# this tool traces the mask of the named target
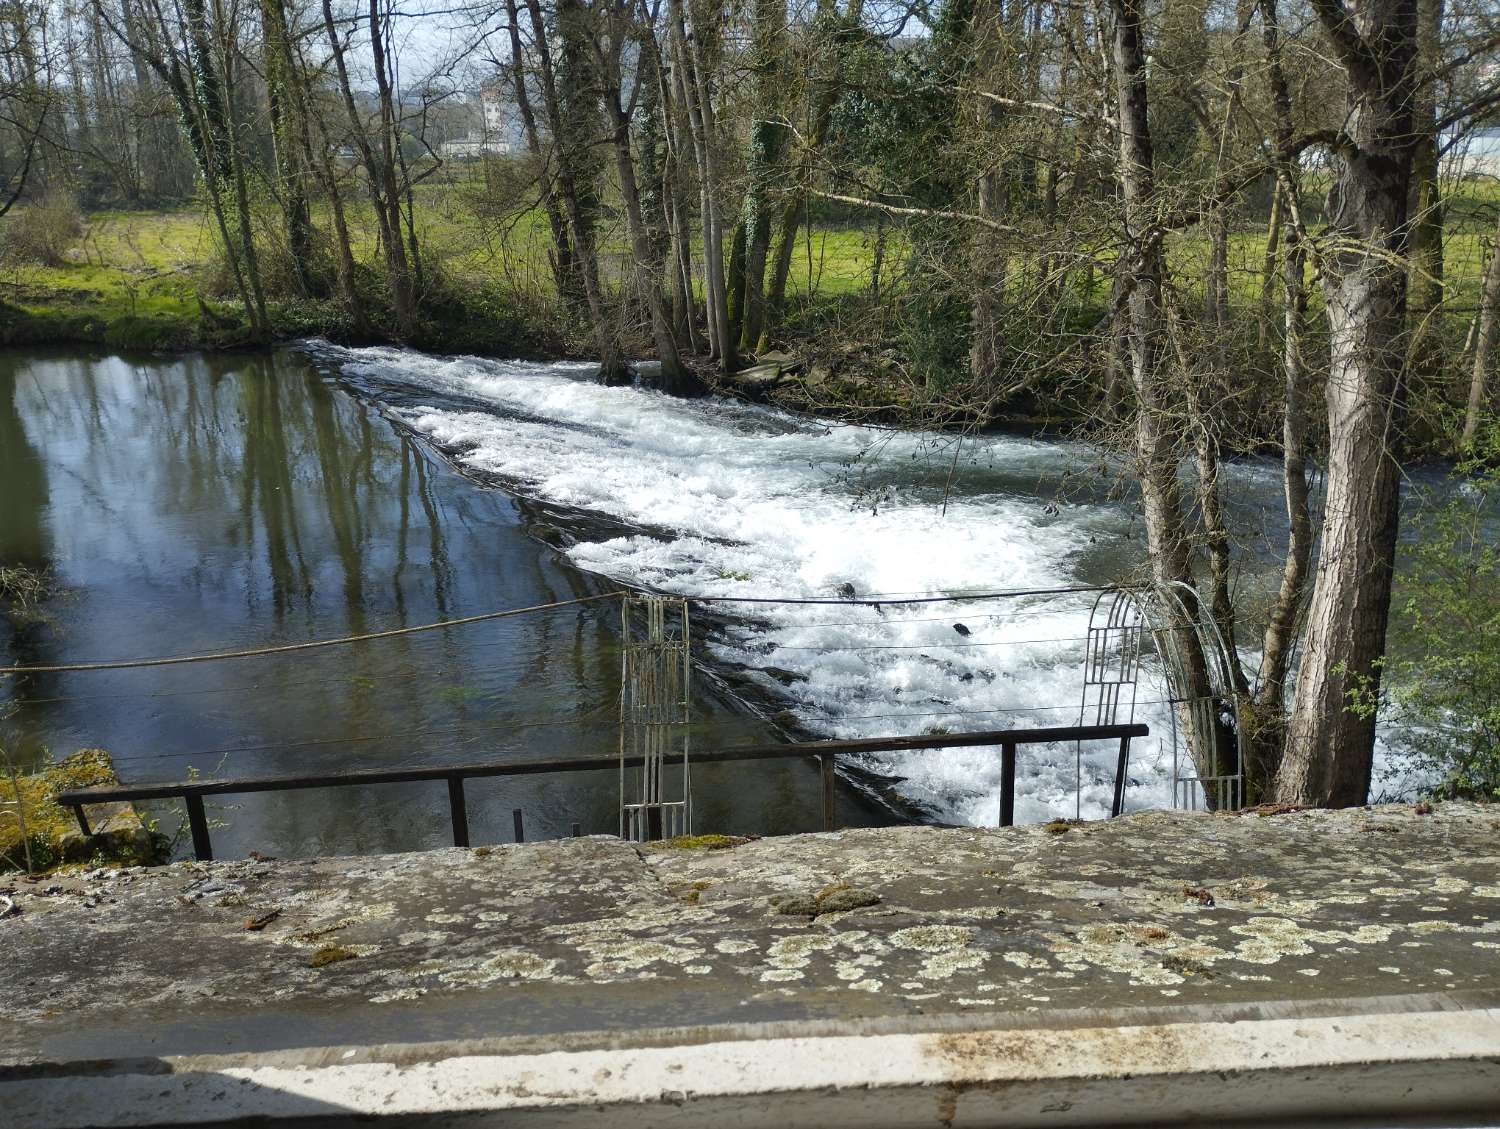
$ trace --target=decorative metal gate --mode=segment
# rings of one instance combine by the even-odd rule
[[[655,840],[691,833],[691,792],[689,762],[689,719],[690,624],[687,600],[648,595],[626,595],[622,612],[623,640],[620,763],[620,836],[635,842]],[[667,800],[667,778],[670,765],[680,759],[681,799]],[[639,769],[626,765],[639,760]]]
[[[1173,808],[1198,809],[1200,797],[1217,810],[1233,810],[1242,806],[1244,749],[1239,745],[1240,727],[1236,723],[1234,686],[1230,668],[1230,646],[1211,617],[1202,612],[1199,594],[1185,583],[1175,582],[1151,588],[1147,614],[1165,673],[1172,706]],[[1189,660],[1182,652],[1183,632],[1195,636],[1206,666],[1207,693],[1195,693],[1187,673]],[[1196,761],[1189,746],[1195,735],[1199,746]],[[1189,738],[1185,743],[1179,731],[1185,725]]]

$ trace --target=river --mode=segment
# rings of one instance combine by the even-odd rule
[[[0,559],[48,568],[61,586],[42,623],[0,626],[10,657],[27,664],[111,660],[303,641],[563,600],[628,585],[697,596],[744,599],[903,596],[1108,583],[1133,576],[1145,551],[1125,470],[1082,444],[998,434],[967,438],[838,425],[720,399],[686,400],[590,382],[589,366],[432,357],[394,349],[343,349],[316,342],[274,353],[141,359],[66,353],[0,354]],[[24,762],[103,745],[128,781],[560,753],[613,754],[619,679],[618,608],[601,604],[326,650],[191,666],[30,676],[8,685],[7,743]],[[1076,722],[1089,593],[938,605],[709,604],[693,693],[695,744],[765,742],[784,732],[846,736]],[[438,845],[447,838],[446,793],[437,786],[245,796],[217,813],[216,845],[223,854],[372,851]],[[845,823],[891,819],[878,794],[936,821],[994,822],[1000,770],[989,749],[869,757],[839,799]],[[774,833],[817,826],[816,774],[808,764],[703,769],[694,778],[698,830]],[[514,807],[535,836],[615,830],[615,781],[577,776],[470,783],[474,842],[507,840]],[[1268,581],[1282,522],[1276,467],[1248,460],[1225,471],[1247,592]],[[1016,817],[1031,821],[1074,812],[1075,749],[1037,746],[1022,753]],[[1161,686],[1147,679],[1136,715],[1154,726],[1132,761],[1129,807],[1169,803],[1171,760]],[[1103,746],[1085,756],[1082,813],[1107,811],[1113,752]]]

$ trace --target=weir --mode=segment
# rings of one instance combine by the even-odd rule
[[[91,1125],[694,1125],[837,1126],[1262,1123],[1485,1124],[1498,1086],[1500,867],[1493,810],[1455,803],[1322,812],[1138,812],[1181,794],[1224,801],[1214,765],[1188,771],[1159,741],[1190,711],[1223,712],[1220,688],[1192,700],[1173,682],[1160,624],[1208,632],[1156,593],[1117,586],[1129,559],[1090,575],[1068,553],[1120,556],[1095,510],[1049,515],[1037,504],[1035,468],[1058,462],[1057,447],[996,438],[984,454],[1008,465],[984,500],[920,498],[876,483],[823,492],[832,450],[852,464],[868,435],[799,427],[772,413],[632,402],[543,373],[372,350],[351,362],[409,382],[389,411],[454,463],[549,505],[588,506],[620,524],[556,550],[594,575],[547,573],[531,540],[457,598],[434,548],[431,579],[445,606],[420,613],[360,603],[361,561],[340,535],[344,619],[288,641],[240,631],[166,644],[206,652],[226,636],[247,641],[208,661],[82,664],[133,637],[116,622],[30,680],[22,709],[88,707],[149,684],[145,714],[175,700],[229,702],[262,676],[204,677],[211,670],[276,670],[275,691],[314,685],[307,740],[280,717],[264,748],[284,758],[181,778],[136,755],[199,756],[216,741],[119,750],[131,787],[193,804],[200,858],[153,869],[93,868],[39,881],[0,878],[0,1120],[38,1129]],[[309,860],[234,835],[251,806],[215,808],[238,789],[264,796],[341,784],[328,806],[378,824],[397,808],[445,850],[340,857],[333,837]],[[544,719],[445,685],[441,721],[347,734],[327,687],[404,707],[433,696],[430,669],[491,672],[516,696],[541,683]],[[482,552],[495,526],[466,512],[475,494],[386,420],[401,514],[380,544],[408,545],[404,513],[431,509],[424,473],[454,489],[466,553]],[[668,671],[684,670],[751,705],[784,741],[704,739]],[[619,593],[610,583],[662,594],[658,632],[647,626],[641,713],[620,712]],[[584,748],[524,748],[574,695],[603,702],[607,741]],[[972,826],[849,827],[849,798],[878,786],[903,815]],[[808,835],[720,834],[725,816],[763,818],[769,801],[796,808]],[[606,621],[601,663],[548,664]],[[536,622],[537,653],[522,655],[494,622]],[[332,746],[374,752],[356,768],[309,759]],[[510,789],[542,779],[531,814],[525,834]],[[406,668],[379,660],[426,639],[437,653]],[[642,516],[660,517],[674,538],[669,567]],[[265,804],[288,824],[320,827],[307,808]],[[389,586],[405,599],[419,591],[402,556]],[[628,805],[643,805],[639,841],[618,835]],[[774,764],[783,773],[758,794],[738,785]],[[307,481],[337,483],[347,463],[331,459]],[[677,802],[688,837],[659,840]],[[265,589],[268,602],[293,591],[282,574]],[[330,404],[313,388],[315,421]]]
[[[729,602],[621,594],[471,615],[460,619],[331,639],[160,658],[0,669],[0,674],[84,673],[238,661],[382,642],[432,631],[468,627],[514,616],[548,614],[604,599],[620,599],[622,609],[618,833],[622,839],[644,842],[692,834],[691,760],[706,764],[809,758],[819,762],[824,830],[834,830],[836,764],[874,755],[991,747],[999,749],[996,821],[1002,827],[1014,824],[1019,745],[1075,745],[1075,816],[1081,814],[1085,780],[1084,744],[1117,740],[1119,753],[1110,778],[1110,817],[1124,811],[1132,740],[1150,735],[1148,726],[1134,722],[1143,646],[1149,642],[1166,661],[1166,684],[1184,687],[1174,642],[1183,620],[1153,589],[1099,589],[1088,629],[1078,725],[952,732],[948,731],[712,749],[689,758],[689,734],[694,647],[688,606]],[[88,805],[177,798],[184,802],[195,858],[213,859],[205,797],[431,781],[446,782],[453,844],[471,845],[466,780],[594,771],[609,766],[601,757],[584,755],[567,757],[513,757],[490,761],[375,767],[251,777],[215,776],[67,790],[56,801],[73,810],[82,834],[90,835]],[[1005,592],[860,600],[855,597],[791,602],[848,607],[973,606],[1059,592]],[[1218,698],[1189,698],[1180,689],[1166,704],[1187,714],[1220,708]],[[1199,777],[1191,775],[1172,792],[1197,798]],[[515,809],[515,842],[523,840],[524,809]],[[1173,766],[1188,760],[1178,753],[1173,725]],[[1220,793],[1215,807],[1224,808],[1223,777],[1215,777]],[[761,603],[784,602],[773,596],[750,598]],[[679,799],[668,799],[668,787],[680,788]]]
[[[46,656],[57,663],[339,635],[625,590],[696,597],[691,747],[1066,725],[1095,719],[1095,700],[1081,701],[1095,599],[1137,572],[1141,547],[1109,471],[1081,446],[998,435],[966,437],[955,447],[939,436],[848,427],[720,401],[683,401],[589,383],[582,366],[521,364],[315,344],[259,358],[194,358],[132,366],[109,358],[33,361],[5,370],[27,435],[42,436],[48,481],[68,484],[69,522],[55,530],[61,583],[88,598],[70,609]],[[305,771],[619,753],[619,604],[602,602],[552,613],[255,660],[40,675],[10,687],[23,762],[82,744],[107,744],[123,779],[137,783],[199,776],[264,777]],[[450,841],[451,802],[442,789],[389,787],[335,802],[333,792],[251,798],[212,835],[219,854],[411,849]],[[902,750],[862,754],[838,773],[839,822],[994,823],[1003,781],[999,757],[957,749],[939,756]],[[1134,744],[1126,807],[1184,806],[1227,784],[1221,803],[1233,807],[1232,781],[1204,782],[1170,741],[1185,709],[1148,630],[1118,718],[1149,724],[1153,738]],[[729,833],[786,833],[822,825],[816,767],[791,759],[750,771],[709,770],[692,778],[695,825]],[[528,837],[619,831],[619,791],[590,777],[527,777],[465,795],[474,841],[509,838],[514,809],[523,809]],[[1115,749],[1060,744],[1031,746],[1017,777],[1016,819],[1104,818],[1114,804]],[[1258,514],[1280,511],[1250,462],[1225,467]],[[1013,599],[925,604],[899,600],[972,591],[977,578]],[[109,550],[122,519],[143,550],[126,561]],[[156,470],[138,482],[115,472],[126,456]],[[207,458],[221,448],[255,454],[243,462]],[[1195,706],[1222,717],[1223,694]]]

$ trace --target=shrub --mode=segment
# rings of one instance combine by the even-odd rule
[[[39,200],[11,213],[0,230],[0,258],[37,263],[46,266],[60,266],[66,262],[66,253],[78,243],[84,232],[83,218],[76,201],[69,193],[54,189]]]
[[[1500,424],[1455,471],[1452,491],[1442,505],[1417,520],[1416,542],[1409,550],[1410,570],[1400,586],[1393,624],[1409,643],[1408,653],[1392,660],[1390,699],[1403,728],[1398,743],[1411,758],[1411,766],[1431,780],[1433,794],[1454,798],[1500,800]]]

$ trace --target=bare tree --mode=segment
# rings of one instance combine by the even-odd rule
[[[624,59],[627,46],[633,44],[642,55],[655,49],[649,20],[636,19],[635,0],[610,0],[598,10],[593,41],[611,147],[614,153],[617,181],[634,257],[633,270],[637,289],[645,301],[664,380],[674,387],[684,385],[687,379],[668,314],[663,291],[664,261],[650,235],[643,211],[635,158],[632,149],[632,125],[644,86],[638,73],[627,98]]]
[[[375,209],[396,328],[401,335],[411,337],[418,329],[417,290],[407,246],[403,207],[406,196],[396,161],[399,113],[394,101],[386,41],[387,29],[383,20],[382,0],[369,0],[366,24],[377,85],[378,110],[372,136],[356,104],[347,61],[347,48],[329,0],[322,0],[323,27],[334,63],[351,139],[359,154]]]

